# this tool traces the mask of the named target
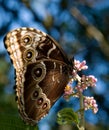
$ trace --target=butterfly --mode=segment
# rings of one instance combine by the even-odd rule
[[[32,28],[23,27],[11,31],[5,36],[4,40],[5,46],[9,54],[15,69],[16,79],[16,100],[18,105],[18,109],[22,119],[28,124],[34,125],[40,120],[47,115],[50,109],[57,100],[63,93],[65,87],[68,83],[72,74],[73,66],[73,60],[74,59],[70,60],[57,42],[51,37],[47,34],[39,30]]]

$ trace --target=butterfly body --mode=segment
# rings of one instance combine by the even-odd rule
[[[4,39],[5,45],[12,61],[16,72],[16,94],[19,112],[23,120],[29,124],[33,125],[46,115],[51,107],[62,94],[69,80],[69,76],[70,76],[73,69],[73,60],[72,62],[68,59],[66,55],[57,42],[48,35],[45,33],[35,29],[31,28],[19,28],[8,33]]]

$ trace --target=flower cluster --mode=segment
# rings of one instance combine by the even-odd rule
[[[96,114],[98,110],[98,106],[95,99],[93,98],[95,97],[84,97],[84,108],[85,110],[92,109],[94,114]]]
[[[95,87],[96,85],[97,79],[92,75],[87,76],[83,75],[82,75],[80,83],[79,81],[76,87],[77,90],[81,92],[83,92],[83,90],[87,89],[89,87]]]
[[[73,79],[75,79],[82,80],[78,78],[80,78],[77,73],[79,71],[80,71],[88,69],[88,65],[87,67],[86,62],[85,60],[81,62],[77,60],[74,60],[74,69],[72,73]]]
[[[74,69],[72,73],[73,80],[72,78],[71,80],[67,86],[65,87],[64,92],[64,97],[66,100],[70,100],[69,99],[71,96],[76,97],[80,98],[79,97],[80,93],[81,93],[89,87],[95,87],[96,85],[97,80],[93,75],[85,76],[87,75],[82,75],[81,78],[78,74],[78,71],[85,70],[89,67],[86,65],[86,61],[83,61],[81,62],[77,60],[74,60]],[[84,96],[84,108],[85,110],[92,109],[95,114],[98,110],[98,108],[96,102],[93,97],[88,97]],[[76,83],[75,87],[72,87],[72,85],[75,80],[76,82]]]
[[[95,87],[96,85],[97,79],[92,75],[87,76],[83,75],[82,74],[81,81],[88,86],[90,86]]]
[[[74,66],[75,70],[79,71],[88,69],[88,65],[87,67],[86,62],[85,60],[81,62],[78,60],[74,60]]]

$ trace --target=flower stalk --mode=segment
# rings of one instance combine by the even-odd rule
[[[80,120],[78,128],[80,130],[85,130],[85,126],[84,113],[84,102],[83,104],[84,100],[83,95],[80,91],[80,110],[81,108],[80,115]]]

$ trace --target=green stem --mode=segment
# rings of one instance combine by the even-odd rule
[[[85,130],[85,124],[84,115],[84,111],[80,111],[80,120],[79,127],[78,125],[79,130]],[[81,92],[80,94],[80,109],[84,109],[83,98],[83,96]]]

